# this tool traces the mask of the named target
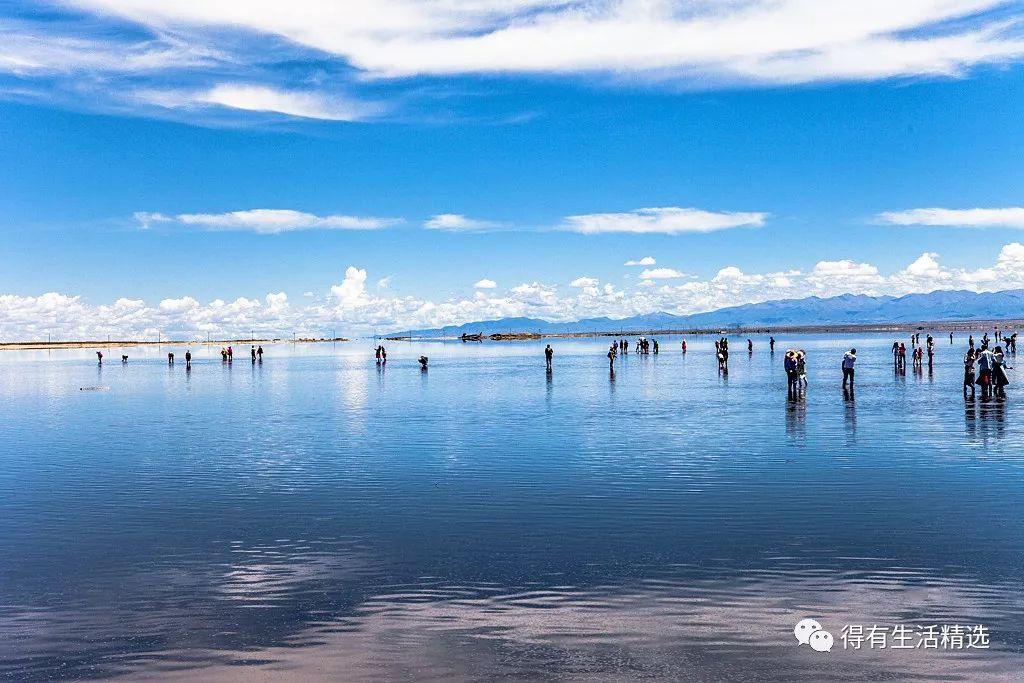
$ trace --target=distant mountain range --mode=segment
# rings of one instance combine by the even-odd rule
[[[981,293],[959,290],[940,290],[925,294],[912,294],[900,297],[885,296],[845,295],[827,298],[814,297],[773,301],[729,307],[709,312],[680,316],[667,313],[655,313],[618,319],[604,317],[568,322],[550,322],[539,319],[522,317],[476,322],[451,327],[394,332],[385,336],[437,337],[467,334],[528,333],[551,334],[628,331],[790,327],[832,325],[852,325],[973,320],[1024,319],[1024,289]]]

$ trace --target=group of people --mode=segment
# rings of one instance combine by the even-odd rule
[[[186,366],[187,370],[191,368],[192,355],[190,350],[186,350],[185,356]],[[168,365],[173,366],[175,362],[175,355],[172,351],[167,354]]]
[[[606,355],[609,361],[610,367],[614,367],[614,362],[620,353],[623,355],[629,354],[629,341],[625,339],[620,339],[612,342]],[[640,337],[636,340],[635,351],[639,355],[658,354],[660,349],[659,344],[657,340],[650,340],[644,337]],[[545,350],[549,369],[551,369],[551,355],[554,353],[549,344]]]
[[[1005,396],[1005,387],[1010,383],[1005,370],[1013,368],[1006,364],[1005,357],[1002,346],[997,345],[990,351],[987,341],[983,341],[981,347],[977,350],[970,346],[964,358],[964,371],[963,392],[966,397],[969,388],[971,397],[975,397],[975,385],[982,387],[982,397],[997,396]]]
[[[964,358],[964,394],[974,396],[976,386],[981,386],[982,396],[1005,396],[1005,387],[1010,383],[1006,369],[1013,369],[1006,362],[1005,354],[1014,352],[1017,334],[1001,335],[997,330],[995,338],[1004,340],[1006,351],[999,344],[989,349],[990,341],[987,333],[981,338],[981,347],[976,350],[973,335],[968,340],[969,348]],[[806,353],[803,349],[788,349],[784,356],[783,367],[787,377],[788,392],[792,395],[801,393],[808,387]],[[916,368],[921,368],[927,356],[929,368],[934,364],[935,340],[929,333],[922,345],[920,333],[913,333],[910,338],[912,362]],[[843,390],[851,395],[854,389],[857,348],[852,348],[844,353],[841,363]],[[729,340],[724,336],[714,341],[719,370],[727,372],[728,364]],[[907,349],[903,342],[896,340],[891,348],[897,373],[905,372]],[[612,371],[618,351],[626,352],[629,343],[625,340],[617,340],[612,345],[607,354]],[[549,344],[545,350],[549,370],[551,354]],[[753,353],[753,342],[748,338],[747,343],[748,353]],[[681,342],[681,352],[686,353],[687,343],[684,338]],[[772,336],[769,341],[770,348],[774,352],[775,340]],[[949,341],[953,344],[953,332]],[[644,348],[639,340],[638,347]]]
[[[719,371],[728,372],[728,360],[729,354],[728,341],[727,337],[724,336],[715,341],[715,348]]]
[[[925,346],[920,344],[920,333],[911,334],[911,355],[913,367],[920,370],[923,366],[926,353],[929,367],[933,366],[935,350],[934,339],[931,334],[927,335]],[[906,345],[901,341],[893,341],[892,351],[894,366],[897,372],[905,372],[907,351]]]
[[[252,345],[250,353],[252,364],[262,363],[264,351],[261,345],[260,346]],[[220,349],[221,358],[223,363],[231,363],[233,360],[233,348],[229,345]],[[186,369],[191,369],[192,354],[190,350],[186,350],[184,357],[186,365]],[[175,354],[172,352],[168,352],[167,357],[168,366],[173,366],[175,363]],[[103,354],[100,350],[96,352],[99,365],[102,365],[103,359]],[[128,359],[128,355],[121,355],[122,363],[127,363]]]
[[[1013,333],[1009,335],[1000,332],[998,328],[995,331],[995,336],[994,340],[997,342],[1002,341],[1005,345],[1006,351],[1010,353],[1016,353],[1016,343],[1017,333]],[[981,337],[981,346],[988,346],[991,342],[987,332]],[[969,348],[973,350],[975,346],[974,336],[970,334],[968,342]]]
[[[784,355],[783,365],[787,378],[787,387],[790,394],[800,393],[807,387],[806,364],[806,354],[804,350],[800,350],[788,349]]]
[[[982,396],[1005,396],[1005,387],[1010,383],[1006,370],[1013,368],[1006,363],[1006,353],[1015,353],[1017,333],[1006,335],[995,331],[995,341],[1002,340],[1006,347],[999,345],[990,348],[991,341],[987,332],[982,336],[980,346],[976,349],[973,334],[968,337],[968,349],[964,357],[963,393],[974,398],[976,386],[981,386]],[[788,349],[784,356],[783,367],[787,377],[787,387],[790,394],[800,394],[808,387],[806,353],[803,349]],[[926,335],[925,344],[921,344],[920,333],[913,333],[910,338],[912,359],[915,369],[922,367],[926,355],[929,367],[934,364],[935,342],[931,334]],[[843,389],[853,391],[857,353],[856,347],[844,353],[841,364]],[[714,342],[719,371],[728,372],[729,340],[723,336]],[[894,341],[891,348],[897,374],[905,372],[907,349],[902,341]],[[612,343],[607,354],[610,368],[614,373],[614,362],[619,354],[628,354],[629,340],[619,339]],[[658,341],[641,337],[636,340],[636,352],[640,355],[659,352]],[[550,343],[544,349],[546,371],[552,372],[554,351]],[[382,344],[375,348],[376,363],[381,366],[387,362],[387,351]],[[262,363],[263,346],[251,345],[250,354],[253,363]],[[222,362],[231,363],[234,349],[229,345],[220,349]],[[191,367],[192,353],[187,349],[184,356],[187,370]],[[418,360],[422,370],[426,370],[428,363],[427,356],[420,356]],[[175,356],[173,352],[167,354],[168,364],[174,366]],[[685,339],[681,341],[681,351],[686,354],[688,344]],[[753,341],[747,339],[748,353],[753,354]],[[773,336],[769,340],[770,349],[774,352],[775,340]],[[103,352],[96,351],[98,361],[102,366]],[[122,354],[122,362],[126,364],[128,357]],[[950,332],[950,344],[954,335]]]

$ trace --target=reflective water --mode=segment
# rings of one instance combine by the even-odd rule
[[[1015,380],[1005,401],[963,400],[961,346],[940,335],[934,370],[894,375],[887,337],[787,337],[772,356],[759,336],[752,357],[735,338],[728,377],[717,374],[709,338],[689,338],[685,357],[676,338],[662,338],[659,356],[627,355],[609,376],[605,340],[555,340],[555,372],[545,375],[541,343],[391,344],[386,370],[374,366],[371,342],[270,347],[261,366],[244,357],[229,366],[203,348],[187,373],[181,348],[141,349],[109,350],[100,369],[91,350],[0,352],[0,675],[19,680],[78,678],[253,680],[289,675],[303,680],[476,679],[870,680],[875,679],[1019,680],[1024,664],[1024,396]],[[839,629],[848,624],[983,624],[992,632],[989,650],[842,650]],[[810,385],[802,400],[787,399],[781,352],[789,345],[808,350]],[[830,654],[796,645],[792,626],[811,615],[837,638]],[[840,391],[839,359],[851,344],[860,348],[855,398]],[[432,359],[425,374],[414,360],[423,352]]]

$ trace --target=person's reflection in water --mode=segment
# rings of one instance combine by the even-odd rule
[[[553,374],[549,369],[546,373],[546,402],[548,407],[550,408],[552,402],[553,394]]]
[[[789,437],[802,440],[805,435],[806,431],[805,411],[806,405],[804,397],[801,392],[793,392],[787,396],[786,407],[786,432]]]
[[[977,405],[972,394],[969,398],[965,391],[964,397],[965,403],[965,431],[969,437],[977,435]]]
[[[986,440],[990,437],[1001,440],[1005,435],[1005,420],[1006,402],[1004,398],[981,394],[978,411],[979,423],[982,439]]]
[[[855,441],[856,433],[856,411],[855,392],[852,383],[849,387],[843,386],[845,429],[850,442]]]

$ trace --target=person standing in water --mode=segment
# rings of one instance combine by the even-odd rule
[[[950,342],[950,344],[953,344],[953,334],[954,333],[950,332],[949,336]]]
[[[653,352],[656,356],[659,352],[659,344],[657,340],[653,340]]]
[[[681,343],[681,347],[682,353],[686,354],[687,348],[687,344],[684,338]]]
[[[614,364],[615,356],[614,347],[608,351],[607,355],[609,362],[609,368],[613,373],[614,369]]]
[[[982,387],[982,396],[986,398],[990,393],[992,382],[992,370],[994,363],[993,354],[984,343],[976,355],[978,370],[978,377],[975,383]]]
[[[975,398],[975,392],[976,374],[975,370],[976,360],[976,353],[973,348],[969,348],[964,358],[963,394],[966,398],[968,388],[970,388],[971,399]]]
[[[787,390],[789,394],[795,393],[798,380],[797,371],[796,352],[791,349],[786,351],[784,358],[783,367],[787,377]]]
[[[98,351],[96,353],[98,360],[98,365],[102,365],[103,356],[102,352]]]
[[[186,370],[190,369],[191,365],[192,355],[190,350],[187,350],[185,354],[186,366]]]
[[[753,349],[753,345],[752,340],[748,338],[747,340],[748,354],[752,354]]]
[[[993,355],[993,368],[992,372],[993,388],[994,394],[1001,397],[1005,395],[1005,386],[1009,384],[1008,377],[1005,370],[1010,367],[1005,365],[1005,360],[1003,350],[1001,346],[996,346]]]
[[[256,362],[256,350],[254,345],[252,346],[251,347],[251,361],[254,365]]]
[[[263,351],[262,346],[257,347],[257,354],[258,360],[261,364],[264,351],[263,353]]]
[[[857,358],[856,353],[856,348],[852,348],[843,355],[842,366],[843,378],[842,385],[845,389],[847,386],[847,382],[849,382],[849,387],[852,389],[854,385],[855,365]]]
[[[544,351],[546,364],[546,370],[550,372],[553,368],[553,350],[550,344],[547,344]]]
[[[173,365],[174,363],[174,353],[170,351],[167,355],[169,365]]]
[[[773,336],[771,336],[769,340],[770,352],[773,353],[774,351],[775,344],[775,340]]]

